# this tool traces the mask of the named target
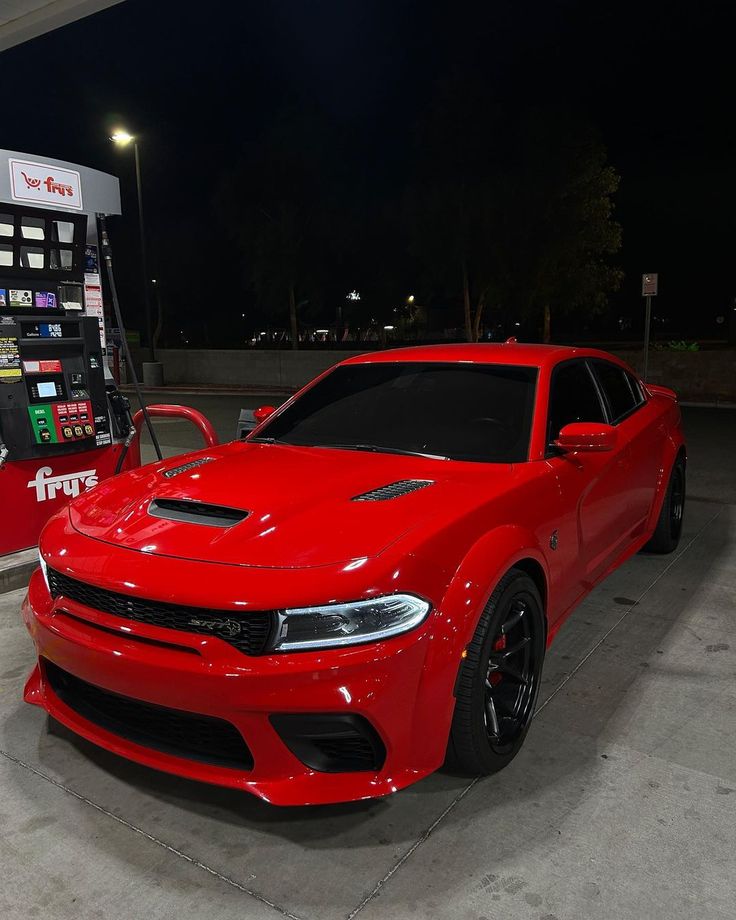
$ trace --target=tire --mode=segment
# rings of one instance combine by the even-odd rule
[[[538,589],[530,577],[520,570],[512,568],[498,583],[481,616],[460,671],[456,685],[456,702],[448,747],[448,763],[464,772],[474,775],[495,773],[507,765],[520,750],[531,722],[538,694],[546,641],[546,620]]]
[[[678,457],[672,470],[655,531],[642,551],[651,553],[666,554],[673,552],[679,544],[684,516],[686,484],[685,469],[685,463],[683,457]]]

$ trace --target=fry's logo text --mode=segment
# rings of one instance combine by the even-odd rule
[[[56,181],[53,176],[47,176],[43,183],[46,189],[49,194],[58,194],[65,198],[67,196],[72,197],[74,194],[74,189],[72,185],[65,183]],[[21,174],[29,188],[38,189],[43,181],[39,178],[29,177],[26,172],[21,170]]]
[[[82,210],[82,177],[77,170],[65,168],[57,164],[8,159],[10,174],[11,196],[14,201],[45,202],[67,209]]]
[[[34,480],[27,482],[27,488],[36,488],[36,498],[37,502],[56,499],[58,492],[71,498],[79,495],[83,488],[91,488],[98,484],[98,477],[95,469],[88,470],[64,475],[53,476],[51,467],[39,467]]]

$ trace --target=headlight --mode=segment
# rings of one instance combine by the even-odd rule
[[[39,549],[38,555],[39,559],[40,568],[41,568],[46,585],[47,589],[51,591],[49,582],[48,573],[48,568],[46,563]]]
[[[409,594],[399,594],[350,603],[280,610],[277,635],[272,647],[274,651],[288,651],[326,648],[351,645],[384,639],[409,631],[421,623],[429,613],[431,606],[427,601]]]

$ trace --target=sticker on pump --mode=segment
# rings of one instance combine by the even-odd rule
[[[0,336],[0,381],[5,382],[15,382],[22,377],[20,356],[17,337]]]
[[[9,300],[10,306],[21,307],[29,307],[33,305],[32,290],[9,289]]]
[[[56,296],[53,292],[39,291],[35,295],[35,305],[37,309],[56,309],[57,305]]]
[[[61,360],[52,359],[47,360],[31,361],[26,360],[22,361],[23,369],[26,373],[61,373],[62,369]]]

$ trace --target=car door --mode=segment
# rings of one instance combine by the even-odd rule
[[[626,495],[627,507],[625,526],[632,539],[642,532],[649,516],[657,485],[664,433],[663,424],[645,398],[639,383],[626,369],[612,362],[594,359],[591,365],[607,406],[610,421],[616,428],[619,442],[626,451],[629,470]]]
[[[567,512],[558,534],[559,564],[569,566],[570,591],[578,596],[588,590],[597,577],[616,556],[624,542],[628,511],[627,484],[629,472],[628,452],[618,446],[612,451],[560,454],[552,445],[562,427],[572,422],[609,422],[608,412],[592,369],[586,359],[575,359],[557,365],[551,376],[547,427],[548,459],[555,473]]]

